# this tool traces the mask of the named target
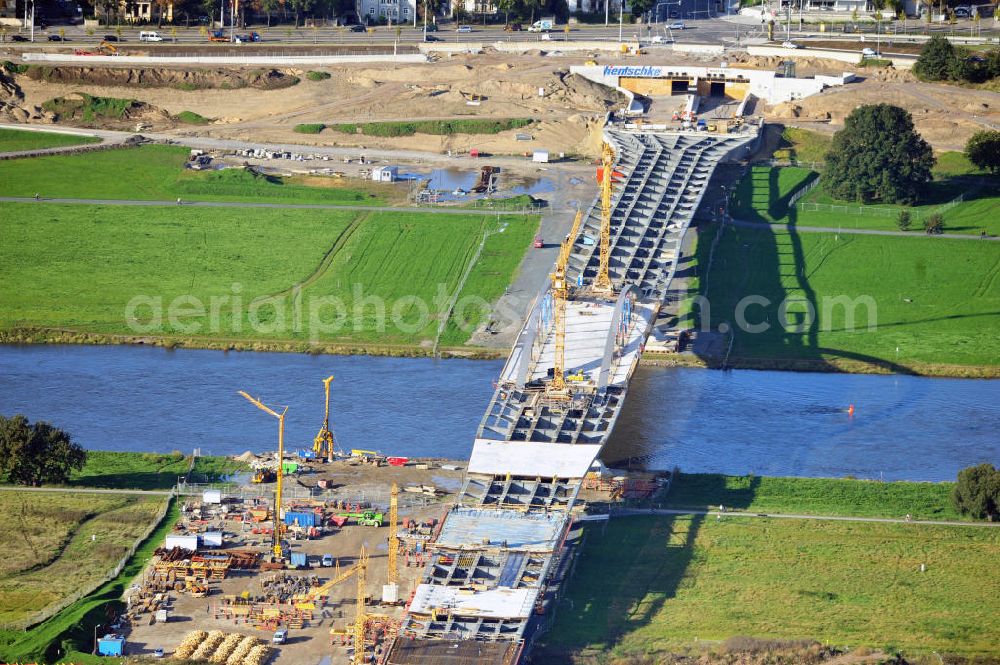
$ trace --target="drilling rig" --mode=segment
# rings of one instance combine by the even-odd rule
[[[327,462],[334,462],[335,437],[329,427],[330,399],[330,385],[333,380],[334,376],[330,376],[323,380],[325,391],[325,412],[322,426],[314,440],[313,450],[321,457],[325,457]]]

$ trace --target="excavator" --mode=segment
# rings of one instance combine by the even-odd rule
[[[106,41],[102,41],[94,50],[78,49],[75,51],[75,55],[92,56],[113,56],[118,55],[118,49],[112,44]]]

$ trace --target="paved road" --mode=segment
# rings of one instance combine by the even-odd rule
[[[907,520],[903,518],[890,518],[835,516],[777,513],[759,513],[732,511],[723,512],[708,510],[654,509],[624,509],[611,512],[611,517],[661,515],[692,515],[715,516],[725,519],[732,517],[739,517],[765,519],[766,518],[827,521],[881,523],[938,526],[947,526],[993,528],[1000,527],[1000,522],[970,522],[926,520]]]
[[[975,234],[965,234],[945,233],[932,236],[923,233],[910,231],[910,232],[884,230],[794,225],[794,232],[813,233],[830,233],[918,238],[932,237],[949,239],[985,241],[1000,241],[1000,236],[988,236],[984,238]],[[773,224],[732,219],[731,223],[737,226],[751,228],[762,228],[786,230],[790,228],[783,224]]]
[[[110,489],[90,488],[36,487],[0,486],[0,491],[33,492],[54,492],[77,493],[102,494],[123,494],[146,495],[172,496],[174,492],[163,490]]]

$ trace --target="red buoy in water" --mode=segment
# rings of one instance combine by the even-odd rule
[[[853,416],[855,409],[854,405],[850,403],[848,410],[848,414],[849,416]]]

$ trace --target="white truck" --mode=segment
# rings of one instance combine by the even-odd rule
[[[554,29],[555,25],[555,20],[554,16],[549,18],[544,18],[537,21],[527,28],[528,32],[548,32]]]

